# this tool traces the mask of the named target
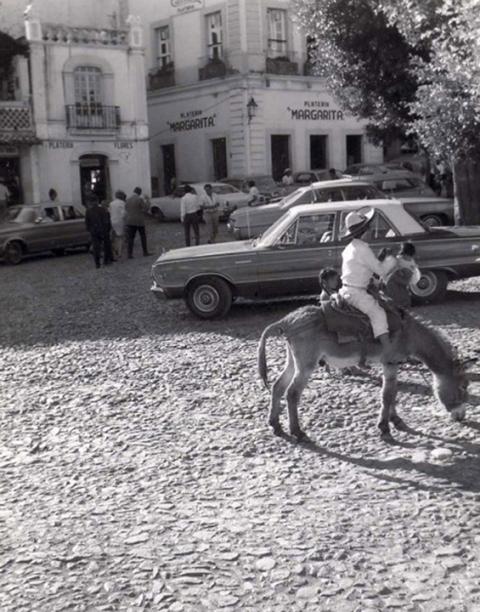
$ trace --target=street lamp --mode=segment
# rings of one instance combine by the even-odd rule
[[[253,97],[251,97],[247,104],[247,109],[248,123],[250,124],[251,121],[255,116],[258,106]]]

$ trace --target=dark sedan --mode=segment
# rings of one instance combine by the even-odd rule
[[[0,258],[10,264],[18,264],[26,255],[51,251],[59,256],[68,248],[83,247],[88,248],[90,243],[90,236],[86,230],[84,214],[80,208],[70,204],[45,203],[45,204],[19,206],[10,211],[9,219],[0,225]]]
[[[318,293],[318,271],[324,267],[341,268],[341,255],[346,243],[341,237],[345,218],[348,213],[365,207],[366,202],[361,200],[353,202],[334,202],[302,205],[291,208],[257,240],[239,241],[171,250],[161,255],[152,267],[153,284],[151,289],[156,296],[170,298],[184,298],[191,311],[201,318],[213,318],[225,315],[236,297],[259,298]],[[368,240],[377,253],[385,246],[396,252],[403,241],[410,240],[416,245],[416,260],[423,276],[411,291],[418,302],[438,301],[443,298],[450,280],[480,275],[480,227],[427,228],[420,224],[398,200],[369,200],[368,205],[377,209]]]

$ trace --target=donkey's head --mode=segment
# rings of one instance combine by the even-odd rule
[[[452,366],[449,372],[434,375],[434,391],[437,399],[449,412],[452,418],[457,421],[462,421],[466,413],[466,404],[468,397],[468,381],[465,370],[466,363],[455,356],[452,362]]]

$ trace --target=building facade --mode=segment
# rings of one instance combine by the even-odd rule
[[[117,188],[130,193],[137,184],[150,193],[150,171],[143,40],[143,30],[138,19],[128,15],[128,3],[122,0],[104,0],[100,2],[72,0],[50,0],[46,2],[31,5],[25,15],[26,52],[24,57],[18,53],[13,57],[12,68],[14,80],[20,84],[12,100],[0,102],[0,107],[23,108],[25,129],[24,143],[20,143],[16,135],[20,122],[19,111],[3,111],[13,118],[7,126],[0,121],[0,153],[8,144],[11,158],[17,156],[17,179],[24,202],[46,201],[50,190],[54,189],[62,201],[83,203],[92,191],[102,200],[108,199]]]
[[[349,163],[382,161],[382,150],[367,142],[363,123],[342,111],[326,90],[323,80],[313,75],[306,36],[293,24],[289,0],[165,0],[159,3],[152,0],[136,0],[136,8],[145,24],[148,75],[147,88],[153,187],[158,193],[168,192],[172,177],[189,181],[218,179],[227,176],[270,174],[278,180],[287,166],[296,171],[334,167],[343,170]]]

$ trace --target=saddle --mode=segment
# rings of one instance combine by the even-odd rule
[[[349,304],[338,294],[331,295],[330,301],[322,303],[321,307],[323,312],[325,323],[328,331],[337,334],[339,342],[343,342],[355,340],[359,340],[363,343],[370,341],[374,342],[373,332],[369,317]],[[382,294],[379,294],[375,296],[381,307],[383,307],[387,316],[388,326],[390,335],[391,335],[403,328],[404,311]]]

